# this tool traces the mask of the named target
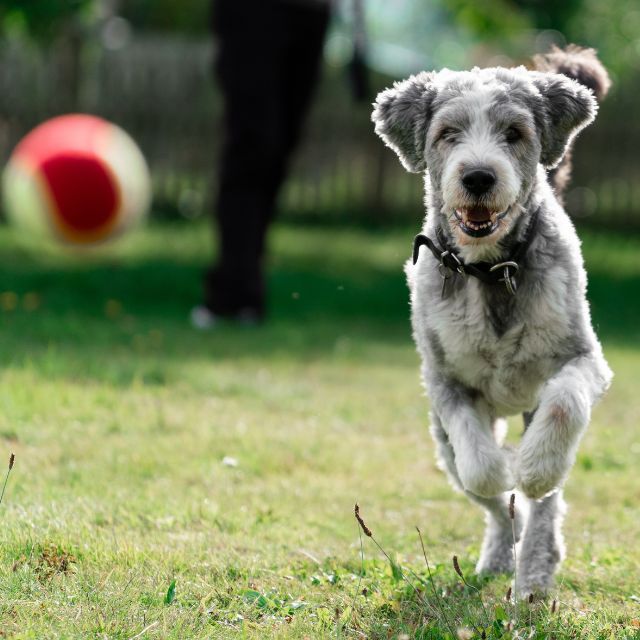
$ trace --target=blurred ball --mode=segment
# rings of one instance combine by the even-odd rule
[[[151,197],[151,186],[148,168],[141,151],[129,135],[117,126],[100,118],[88,115],[74,114],[54,118],[35,128],[15,148],[3,174],[3,194],[4,206],[8,219],[15,225],[31,234],[73,245],[91,245],[114,238],[139,223],[148,213]]]

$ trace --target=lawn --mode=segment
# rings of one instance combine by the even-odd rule
[[[223,327],[203,335],[187,324],[188,309],[200,296],[200,275],[212,245],[206,225],[154,226],[130,239],[117,254],[75,259],[27,251],[7,228],[0,229],[0,363],[0,458],[17,455],[0,511],[0,638],[446,638],[462,626],[489,638],[512,637],[508,621],[515,619],[522,638],[640,638],[640,386],[640,237],[583,232],[594,318],[616,377],[612,389],[596,411],[565,493],[570,506],[565,529],[569,552],[549,602],[506,602],[508,578],[480,579],[472,576],[482,534],[482,514],[451,488],[435,466],[427,425],[427,404],[419,384],[417,356],[411,341],[402,263],[409,254],[413,230],[370,231],[279,226],[274,235],[271,270],[272,314],[264,328]],[[356,500],[374,536],[393,560],[389,562],[368,538],[361,538],[352,511]],[[433,576],[430,583],[415,527],[421,528]],[[450,564],[455,553],[471,587],[463,585]]]

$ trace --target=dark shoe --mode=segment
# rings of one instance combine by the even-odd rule
[[[205,274],[204,307],[214,316],[236,320],[244,323],[244,319],[249,318],[251,324],[255,324],[263,319],[265,312],[265,287],[263,274],[257,266],[250,270],[245,269],[217,268],[211,269]],[[204,318],[204,314],[199,314]]]

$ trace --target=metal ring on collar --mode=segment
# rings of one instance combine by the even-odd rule
[[[507,261],[505,262],[499,263],[492,266],[488,271],[492,272],[500,268],[506,268],[513,267],[516,271],[516,273],[519,269],[519,265],[515,262],[511,261]]]
[[[503,277],[499,280],[504,283],[507,290],[511,295],[515,295],[517,287],[515,280],[512,277],[509,271],[512,267],[516,273],[520,267],[515,261],[504,261],[506,262],[499,263],[491,267],[489,271],[492,272],[500,268],[503,268]]]

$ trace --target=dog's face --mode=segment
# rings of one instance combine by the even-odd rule
[[[435,97],[433,117],[426,133],[425,156],[433,188],[441,195],[442,213],[459,244],[476,244],[497,241],[519,213],[518,203],[526,197],[537,170],[541,148],[532,111],[523,100],[513,96],[491,77],[487,80],[478,73],[461,74]]]
[[[540,162],[549,169],[560,161],[571,138],[595,117],[596,103],[591,93],[576,82],[558,74],[531,72],[522,67],[515,69],[498,68],[460,72],[420,73],[378,95],[372,118],[376,125],[376,131],[399,156],[404,166],[415,173],[429,169],[430,182],[442,225],[448,225],[457,245],[491,245],[498,242],[522,214],[523,204],[531,192]]]

